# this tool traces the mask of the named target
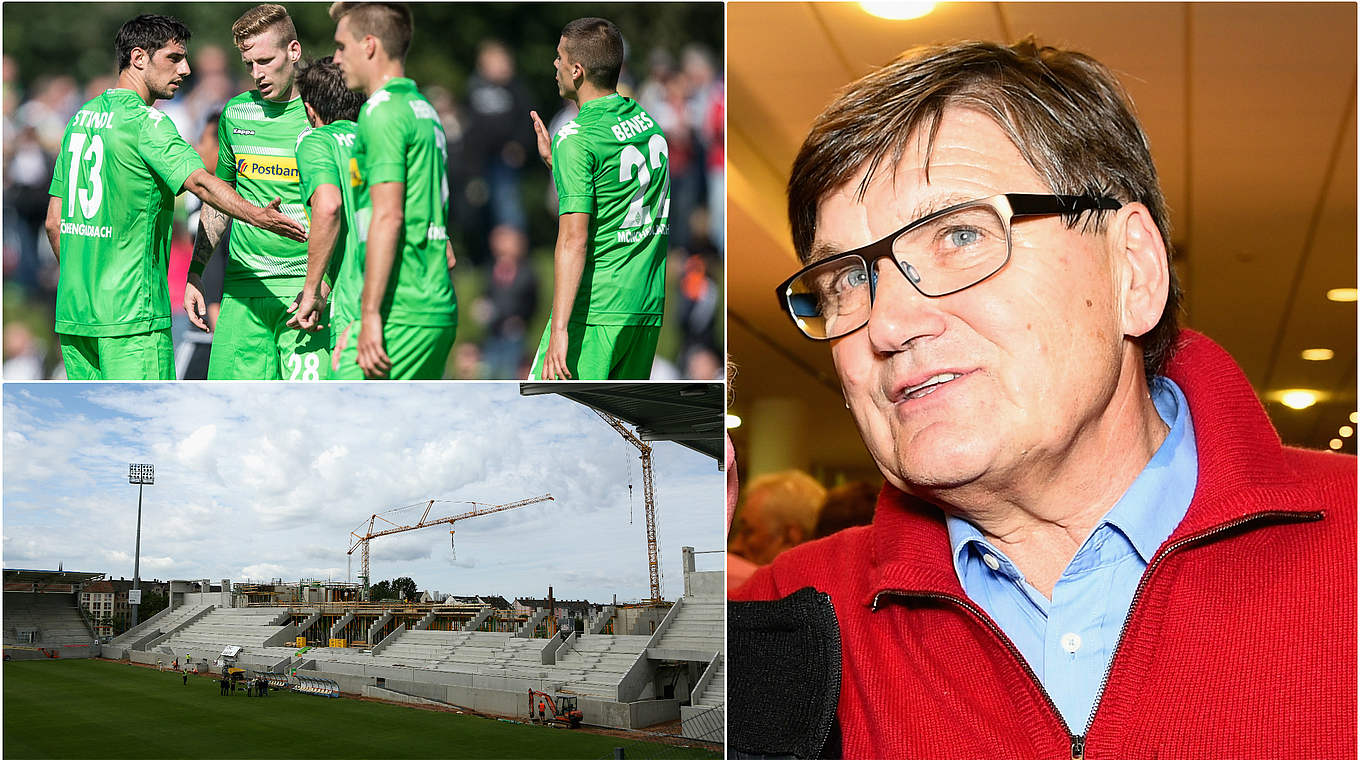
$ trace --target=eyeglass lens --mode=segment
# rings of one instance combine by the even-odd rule
[[[1005,263],[1008,253],[1006,225],[996,209],[989,205],[982,204],[961,208],[921,224],[901,234],[891,244],[891,255],[900,270],[922,294],[929,296],[945,295],[970,286],[994,274]],[[872,304],[872,288],[868,262],[860,256],[846,256],[806,270],[788,286],[785,297],[800,329],[814,338],[834,338],[856,330],[868,321]]]

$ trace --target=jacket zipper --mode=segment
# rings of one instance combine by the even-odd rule
[[[870,609],[877,611],[880,598],[885,594],[944,600],[963,608],[991,631],[1027,674],[1040,693],[1050,710],[1062,726],[1068,737],[1072,760],[1085,760],[1086,739],[1104,693],[1112,668],[1123,642],[1125,633],[1138,603],[1154,570],[1166,557],[1190,544],[1198,542],[1253,521],[1270,518],[1285,518],[1300,522],[1321,520],[1324,514],[1320,511],[1306,513],[1274,510],[1254,513],[1197,534],[1183,538],[1167,546],[1165,550],[1155,556],[1144,573],[1136,589],[1099,687],[1084,732],[1079,735],[1074,734],[1044,686],[1012,641],[1001,630],[999,626],[969,600],[943,593],[888,589],[877,592]]]
[[[825,592],[817,592],[817,599],[819,603],[823,604],[830,610],[830,614],[836,628],[836,635],[834,639],[837,645],[837,649],[832,660],[834,664],[835,676],[833,682],[838,684],[837,702],[839,699],[839,686],[842,676],[842,653],[840,645],[840,629],[838,620],[835,613],[834,605],[829,594]],[[826,745],[839,708],[832,711],[831,720],[820,727],[817,738],[818,757],[828,757]]]

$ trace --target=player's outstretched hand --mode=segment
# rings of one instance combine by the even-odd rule
[[[297,222],[280,212],[281,198],[275,198],[266,206],[260,209],[252,223],[256,226],[284,237],[301,242],[305,242],[307,238],[305,229]]]
[[[183,300],[184,307],[190,321],[193,325],[205,332],[211,332],[206,320],[206,300],[203,296],[201,278],[198,274],[190,273],[187,280]]]
[[[367,379],[381,379],[386,377],[392,366],[392,362],[386,353],[383,343],[383,324],[381,316],[377,314],[370,314],[363,317],[357,345],[357,361]]]
[[[286,324],[288,327],[310,332],[318,331],[322,328],[321,320],[326,304],[325,296],[315,295],[305,288],[287,309],[288,313],[295,314]]]
[[[567,352],[568,336],[565,331],[561,332],[554,331],[550,333],[549,343],[544,358],[543,368],[541,376],[544,380],[569,380],[573,377],[567,367]]]
[[[551,147],[551,138],[545,126],[536,111],[530,111],[536,137],[537,147],[538,152],[545,165],[550,169],[552,168]]]

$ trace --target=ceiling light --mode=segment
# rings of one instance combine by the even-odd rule
[[[1334,438],[1329,441],[1329,447],[1333,450],[1339,450],[1343,444],[1342,440]]]
[[[1360,422],[1360,415],[1356,412],[1352,412],[1349,417],[1349,421],[1352,423]]]
[[[1331,359],[1335,356],[1333,350],[1326,348],[1310,348],[1302,351],[1301,355],[1304,360],[1313,361],[1326,361]]]
[[[1339,434],[1341,438],[1348,438],[1352,436],[1355,432],[1353,428],[1348,425],[1344,425],[1339,430]]]
[[[890,20],[907,20],[919,18],[929,14],[935,7],[935,2],[907,2],[887,0],[867,0],[860,3],[861,7],[868,13],[877,17]]]
[[[726,427],[729,429],[734,429],[740,427],[742,423],[742,421],[740,417],[734,414],[726,414]]]
[[[1298,410],[1305,409],[1315,404],[1318,400],[1318,393],[1312,390],[1300,389],[1291,389],[1279,393],[1279,399],[1281,403],[1290,408]]]
[[[1326,294],[1327,299],[1336,302],[1353,302],[1357,301],[1357,288],[1337,288],[1328,290]]]

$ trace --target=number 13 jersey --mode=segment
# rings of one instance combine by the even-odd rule
[[[559,129],[552,143],[553,173],[561,213],[590,213],[587,257],[570,321],[578,324],[660,326],[663,313],[669,213],[669,166],[666,140],[660,128],[637,102],[616,93],[586,102],[577,117]]]
[[[61,200],[60,256],[55,331],[64,334],[103,337],[131,335],[169,327],[171,321],[167,277],[173,203],[192,171],[205,168],[201,158],[180,136],[170,118],[145,104],[137,93],[126,89],[110,89],[82,106],[66,128],[49,193]]]

